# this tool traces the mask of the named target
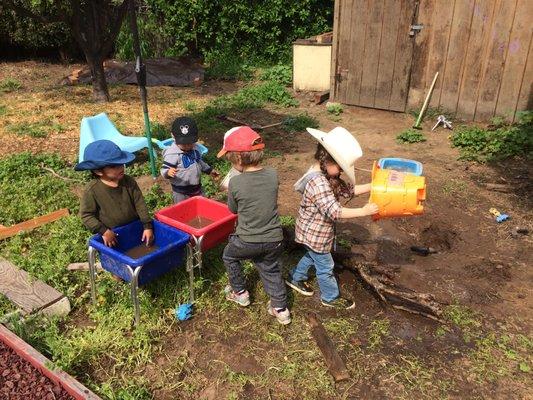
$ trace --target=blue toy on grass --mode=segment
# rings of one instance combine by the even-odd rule
[[[125,136],[120,133],[109,118],[106,113],[101,113],[94,116],[82,118],[80,130],[79,163],[83,161],[84,151],[87,145],[97,140],[105,139],[113,142],[120,147],[122,151],[135,152],[148,147],[148,139],[143,136]],[[153,138],[151,141],[161,149],[165,149],[173,143],[173,139],[169,138],[162,141]],[[208,151],[206,147],[200,144],[196,144],[197,148],[203,156]]]

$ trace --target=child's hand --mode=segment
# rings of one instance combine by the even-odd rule
[[[167,175],[172,178],[175,177],[176,173],[177,173],[177,169],[175,168],[169,168],[167,172]]]
[[[153,242],[154,238],[154,234],[152,229],[145,229],[143,232],[142,236],[141,241],[145,243],[147,247],[151,245]]]
[[[213,169],[210,174],[212,178],[216,179],[220,178],[220,173],[217,171]]]
[[[374,203],[369,203],[362,207],[362,209],[367,216],[375,214],[379,211],[379,206]]]
[[[104,244],[109,247],[113,247],[117,245],[118,243],[117,236],[112,230],[108,229],[107,229],[102,236]]]

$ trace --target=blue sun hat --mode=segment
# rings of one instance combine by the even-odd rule
[[[94,170],[103,168],[107,166],[128,164],[135,159],[135,154],[126,151],[122,151],[115,143],[109,140],[98,140],[91,143],[85,148],[84,153],[83,161],[78,163],[74,168],[77,171]]]

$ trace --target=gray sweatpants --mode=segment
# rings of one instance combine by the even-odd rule
[[[276,308],[283,308],[287,307],[287,300],[286,287],[282,275],[280,265],[278,260],[283,250],[282,242],[258,243],[245,242],[236,235],[230,235],[229,241],[224,250],[222,258],[228,273],[229,283],[234,291],[238,292],[246,289],[246,284],[242,269],[241,262],[245,260],[250,259],[259,272],[265,291],[270,297],[271,305]]]

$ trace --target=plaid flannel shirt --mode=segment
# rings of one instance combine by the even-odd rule
[[[323,174],[318,174],[310,179],[306,185],[302,198],[295,227],[296,241],[297,242],[305,245],[315,252],[320,253],[328,253],[331,251],[334,239],[334,223],[341,215],[341,206],[335,197],[333,192],[327,179]]]

